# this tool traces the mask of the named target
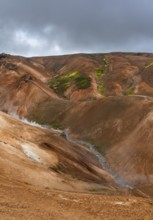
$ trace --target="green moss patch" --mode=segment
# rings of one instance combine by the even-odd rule
[[[103,84],[101,84],[103,83],[99,84],[98,83],[97,88],[100,93],[100,94],[105,95],[104,88]]]
[[[145,66],[145,68],[149,68],[149,67],[153,66],[153,62],[150,63]]]
[[[52,128],[56,129],[60,129],[61,128],[58,121],[54,120],[53,120],[50,125],[51,125]]]
[[[86,89],[90,87],[91,85],[91,80],[88,76],[84,75],[80,75],[76,78],[75,82],[75,86],[76,85],[78,89]]]
[[[109,62],[107,58],[108,57],[104,57],[102,61],[102,66],[98,68],[95,69],[95,73],[97,84],[97,88],[100,94],[105,95],[104,90],[104,75],[105,75],[107,71],[109,66]]]
[[[87,76],[79,73],[78,71],[74,71],[74,72],[58,77],[56,77],[50,81],[48,82],[48,86],[53,89],[56,93],[61,94],[63,94],[70,86],[74,85],[78,88],[76,89],[86,89],[90,87],[91,85],[91,81],[90,77]]]
[[[124,95],[132,96],[130,95],[134,95],[134,88],[130,87],[132,88],[128,88],[125,93],[127,93]]]

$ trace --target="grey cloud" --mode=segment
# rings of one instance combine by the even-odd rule
[[[153,0],[92,0],[40,0],[0,0],[0,30],[1,34],[0,39],[0,50],[6,52],[27,55],[46,55],[79,52],[97,52],[120,51],[144,51],[153,52],[153,31],[152,27],[153,13]]]

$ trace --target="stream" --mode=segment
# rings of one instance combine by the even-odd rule
[[[67,130],[62,131],[62,130],[59,131],[62,133],[63,133],[67,141],[70,141],[68,142],[79,144],[84,146],[88,148],[93,155],[95,155],[99,163],[105,171],[111,175],[114,179],[116,183],[119,187],[131,189],[133,189],[133,186],[130,184],[125,180],[118,174],[109,168],[106,164],[105,158],[98,152],[94,146],[94,145],[91,144],[87,142],[81,140],[75,139],[70,138],[69,133]]]
[[[69,131],[67,130],[63,130],[51,128],[49,126],[41,125],[35,122],[29,121],[25,118],[20,118],[17,114],[13,113],[11,115],[15,118],[16,118],[24,122],[24,123],[31,124],[29,125],[40,127],[46,129],[50,129],[54,132],[58,133],[63,134],[63,135],[68,142],[76,144],[79,144],[89,149],[92,154],[94,155],[101,166],[101,168],[111,175],[114,179],[116,183],[119,187],[131,189],[132,189],[135,187],[130,184],[122,177],[117,173],[112,170],[112,169],[107,166],[105,158],[100,154],[92,144],[78,139],[72,139],[69,135]]]

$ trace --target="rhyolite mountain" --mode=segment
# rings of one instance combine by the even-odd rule
[[[29,57],[14,56],[4,53],[0,54],[0,169],[0,179],[3,197],[10,198],[5,192],[6,187],[15,187],[17,193],[14,197],[20,195],[21,187],[29,194],[34,191],[46,193],[61,191],[100,193],[107,195],[129,197],[133,202],[131,194],[144,197],[153,196],[153,81],[153,54],[145,53],[119,53],[95,54],[80,54],[40,57]],[[150,207],[145,204],[152,204],[145,200],[144,204],[150,212]],[[66,201],[65,197],[61,194],[60,199]],[[14,218],[22,219],[20,214]],[[60,219],[57,212],[56,217]],[[144,205],[139,203],[140,207]]]

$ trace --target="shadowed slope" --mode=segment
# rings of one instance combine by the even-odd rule
[[[153,159],[152,148],[153,144],[152,137],[152,128],[153,98],[133,96],[133,97],[115,97],[95,101],[94,103],[91,102],[81,103],[69,110],[64,116],[60,118],[61,122],[63,119],[63,126],[68,127],[72,134],[72,137],[78,139],[87,141],[94,144],[98,151],[105,155],[107,164],[110,168],[121,176],[134,186],[145,184],[153,184],[152,175],[153,177]]]

